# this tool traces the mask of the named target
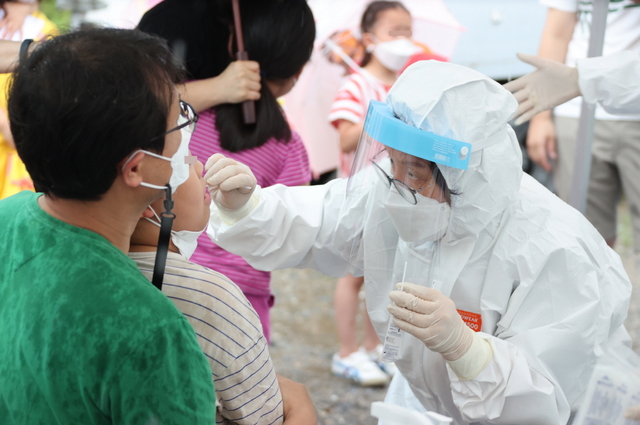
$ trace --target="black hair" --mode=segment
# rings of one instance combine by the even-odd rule
[[[8,107],[11,128],[19,156],[25,164],[37,190],[55,197],[82,200],[98,200],[112,185],[118,173],[117,165],[136,149],[144,149],[160,153],[164,148],[164,138],[158,136],[166,131],[170,106],[174,100],[175,84],[182,81],[183,73],[173,62],[171,53],[163,40],[136,30],[108,29],[87,29],[60,36],[45,42],[18,65],[9,94]]]
[[[459,193],[450,189],[448,185],[444,176],[436,163],[431,161],[427,161],[430,170],[435,178],[435,183],[437,187],[443,188],[443,194],[445,202],[451,205],[451,197],[454,196],[459,195]]]
[[[255,104],[256,114],[256,124],[244,125],[240,104],[224,104],[216,106],[216,126],[220,134],[221,147],[232,152],[236,152],[261,146],[270,139],[274,138],[285,143],[291,138],[291,130],[280,106],[266,83],[270,81],[278,83],[294,76],[310,58],[315,37],[315,24],[312,12],[305,0],[261,0],[255,1],[241,2],[241,14],[245,47],[250,59],[259,63],[262,76],[260,98]]]
[[[387,10],[394,9],[400,9],[409,13],[408,9],[399,1],[390,1],[380,0],[378,1],[374,1],[369,4],[362,15],[360,26],[361,34],[370,33],[377,22],[380,14],[381,13]],[[360,66],[363,67],[369,63],[371,59],[371,53],[365,50],[365,53]]]

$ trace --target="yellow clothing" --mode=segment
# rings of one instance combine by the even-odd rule
[[[23,190],[29,190],[34,191],[33,184],[25,167],[18,155],[15,149],[10,146],[1,133],[0,135],[0,199],[8,197]],[[42,12],[38,11],[31,15],[43,21],[44,25],[37,38],[39,41],[52,36],[60,34],[57,28]],[[7,104],[7,95],[8,85],[11,74],[0,74],[0,106],[6,114]]]

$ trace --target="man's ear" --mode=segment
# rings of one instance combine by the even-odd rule
[[[145,156],[144,152],[140,151],[124,160],[118,166],[121,171],[122,178],[124,182],[127,186],[134,187],[138,187],[143,180],[141,172],[141,163]]]

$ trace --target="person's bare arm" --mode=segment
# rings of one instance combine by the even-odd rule
[[[7,112],[2,108],[0,108],[0,133],[4,138],[7,143],[11,149],[15,149],[15,145],[13,137],[10,128]]]
[[[576,13],[549,8],[538,52],[538,56],[558,61],[564,63],[577,19]],[[552,119],[551,111],[544,111],[535,116],[531,120],[527,136],[527,152],[532,161],[548,171],[552,170],[548,158],[555,159],[557,155],[555,128]]]
[[[283,425],[317,425],[317,415],[312,401],[308,391],[304,385],[293,381],[276,373],[283,401],[284,419]]]
[[[248,100],[259,100],[261,84],[260,82],[259,65],[256,61],[234,61],[218,76],[206,79],[192,81],[185,84],[181,91],[181,98],[193,106],[196,111],[200,112],[222,103],[238,103]]]
[[[355,151],[357,147],[361,132],[362,132],[364,124],[363,122],[357,124],[343,119],[339,119],[337,128],[340,136],[340,148],[342,152],[347,153]]]
[[[21,42],[2,40],[0,40],[0,73],[5,73],[13,71],[18,61]]]

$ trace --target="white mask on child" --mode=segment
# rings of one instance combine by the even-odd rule
[[[372,54],[379,60],[382,65],[388,69],[396,72],[400,71],[407,62],[411,56],[421,51],[421,48],[416,45],[410,40],[406,38],[402,38],[378,43],[373,47]]]
[[[200,235],[206,230],[207,226],[200,231],[191,231],[185,230],[175,231],[171,230],[171,239],[173,243],[178,249],[181,255],[187,259],[191,258],[197,247],[197,241]],[[160,228],[160,223],[161,219],[151,206],[149,206],[158,222],[146,217],[144,218]]]

